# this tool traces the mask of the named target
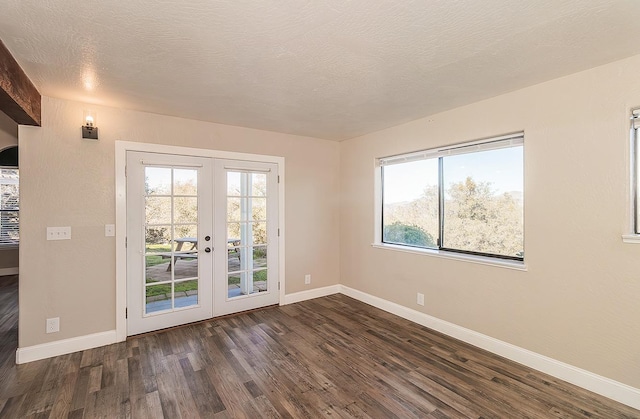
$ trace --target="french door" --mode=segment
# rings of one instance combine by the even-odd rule
[[[143,152],[127,151],[127,335],[133,335],[240,311],[278,303],[278,208],[277,165],[273,164]]]
[[[151,153],[127,152],[127,333],[131,335],[164,328],[208,318],[212,316],[212,270],[213,262],[211,253],[212,219],[212,159]]]
[[[277,165],[272,163],[261,163],[233,160],[216,160],[214,171],[216,198],[215,203],[215,213],[216,249],[227,249],[215,253],[214,315],[222,315],[279,303],[278,280],[278,208]]]

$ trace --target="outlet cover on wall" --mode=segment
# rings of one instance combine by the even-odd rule
[[[59,332],[60,328],[59,321],[60,321],[59,317],[55,317],[57,318],[50,318],[46,319],[46,333],[52,333]]]
[[[305,284],[310,284],[311,282],[311,276],[310,274],[306,274],[305,277]]]
[[[47,240],[71,240],[71,229],[70,225],[65,227],[47,227]]]
[[[420,293],[417,293],[417,304],[423,306],[425,305],[424,298],[424,294]]]

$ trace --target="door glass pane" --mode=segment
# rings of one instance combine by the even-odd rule
[[[157,255],[147,255],[145,260],[146,264],[145,271],[145,283],[150,284],[158,282],[167,281],[171,281],[171,273],[167,271],[169,263],[169,258],[165,258],[161,256]]]
[[[252,188],[251,195],[257,197],[262,196],[266,196],[267,193],[266,186],[267,177],[266,174],[260,173],[251,173],[252,179]]]
[[[158,226],[151,226],[146,228],[145,235],[145,246],[146,252],[151,253],[167,252],[171,250],[171,225],[162,225]]]
[[[228,248],[228,267],[227,271],[230,273],[240,271],[241,269],[240,263],[241,259],[240,260],[241,248]]]
[[[240,245],[241,247],[241,240],[238,238],[229,237],[231,238],[228,238],[228,250],[231,255],[235,252],[237,253],[239,250]]]
[[[191,225],[179,225],[174,228],[174,240],[175,246],[174,248],[176,252],[195,252],[197,249],[197,237],[198,235],[196,223]]]
[[[268,291],[267,270],[260,270],[258,271],[254,271],[228,274],[228,298],[232,298],[264,292]],[[242,282],[246,280],[246,289]]]
[[[145,198],[146,204],[146,224],[171,224],[171,197],[157,197],[149,196]]]
[[[171,168],[145,167],[145,189],[147,195],[167,195],[171,194]]]
[[[183,254],[174,254],[174,264],[173,271],[175,280],[181,280],[189,278],[197,278],[198,274],[198,257],[196,253],[187,253]]]
[[[241,173],[237,172],[227,172],[227,196],[240,196],[241,192]]]
[[[173,182],[174,188],[173,195],[180,195],[197,196],[197,176],[198,172],[194,169],[174,169],[174,180]]]
[[[197,222],[197,214],[198,204],[197,197],[174,197],[174,223],[192,223]]]
[[[198,283],[197,279],[174,283],[175,285],[175,308],[181,308],[199,304],[198,303]]]
[[[266,198],[251,198],[252,220],[255,221],[266,221],[267,217],[266,210]]]
[[[243,244],[247,244],[246,243],[242,243],[242,238],[240,232],[241,228],[240,227],[240,223],[236,222],[232,222],[227,224],[227,237],[229,241],[234,241],[238,243],[237,245]]]
[[[267,267],[267,246],[257,246],[253,248],[253,269]]]
[[[240,288],[240,273],[233,273],[228,275],[228,297],[230,298],[237,297],[242,295]]]
[[[172,296],[171,284],[164,284],[160,285],[155,285],[145,286],[146,293],[145,298],[146,302],[145,307],[145,312],[150,313],[160,311],[168,310],[172,308],[172,301],[171,294]]]
[[[241,221],[241,198],[235,198],[229,197],[227,201],[227,221],[234,222]]]
[[[171,225],[165,225],[163,226],[152,226],[146,228],[145,237],[145,282],[148,283],[167,281],[171,281],[171,275],[168,270],[171,253],[171,242],[170,238],[171,230]]]
[[[144,198],[146,203],[145,258],[145,312],[150,313],[187,307],[198,304],[198,257],[197,248],[198,226],[198,204],[197,191],[198,169],[184,169],[145,167],[147,197]]]
[[[254,292],[263,292],[267,291],[267,269],[263,270],[260,270],[252,272],[253,276]]]
[[[252,236],[252,244],[262,244],[267,245],[267,237],[266,222],[258,222],[256,223],[248,223],[248,226],[251,232]]]
[[[263,173],[253,173],[227,172],[227,239],[228,243],[227,256],[228,298],[240,297],[266,291],[267,287],[266,274],[267,259],[266,186],[267,176]]]

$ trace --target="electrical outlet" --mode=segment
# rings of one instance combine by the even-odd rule
[[[71,227],[47,227],[47,240],[71,240]]]
[[[46,333],[52,333],[59,332],[60,328],[60,326],[59,321],[60,321],[59,317],[55,317],[57,318],[52,318],[46,319]]]
[[[311,276],[310,274],[306,274],[305,277],[305,284],[310,284],[311,282]]]
[[[417,304],[423,306],[425,305],[424,298],[424,294],[420,293],[417,293]]]

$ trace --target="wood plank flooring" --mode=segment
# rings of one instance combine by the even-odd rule
[[[15,351],[17,347],[17,342],[18,336],[17,332],[18,314],[18,275],[12,275],[10,276],[0,276],[0,367],[4,366],[8,360],[15,361]],[[1,368],[0,372],[5,372]]]
[[[640,418],[640,412],[440,334],[342,295],[334,295],[291,305],[265,309],[132,338],[122,343],[16,366],[11,359],[0,365],[0,418],[58,418],[278,418],[352,417],[363,418],[569,418]]]

